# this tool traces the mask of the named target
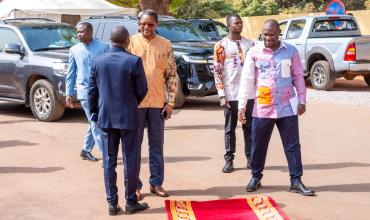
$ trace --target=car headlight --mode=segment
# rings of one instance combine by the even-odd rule
[[[194,56],[182,55],[182,57],[184,60],[185,61],[191,63],[207,64],[208,62],[206,57],[198,56]]]
[[[66,75],[68,72],[68,63],[53,63],[53,69],[55,74],[64,75]]]

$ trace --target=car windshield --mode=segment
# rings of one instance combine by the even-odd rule
[[[209,40],[198,28],[194,27],[191,23],[183,22],[160,22],[159,26],[157,27],[157,31],[159,35],[171,41],[172,42],[198,42],[207,41]]]
[[[61,49],[68,48],[78,43],[79,41],[77,37],[76,30],[73,26],[57,25],[51,25],[49,26],[37,26],[21,27],[20,29],[24,36],[29,46],[32,51],[39,51],[48,50]]]

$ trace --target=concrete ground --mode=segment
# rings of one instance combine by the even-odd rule
[[[171,120],[167,122],[165,136],[166,176],[164,186],[171,194],[171,199],[205,200],[244,197],[256,195],[267,195],[273,197],[285,213],[292,219],[369,219],[370,195],[370,107],[310,101],[307,107],[307,113],[300,118],[300,131],[304,169],[303,183],[315,190],[319,196],[307,197],[288,192],[289,180],[286,161],[277,130],[274,131],[269,150],[261,189],[255,193],[246,193],[245,187],[250,177],[250,171],[245,169],[246,162],[243,152],[243,144],[240,125],[237,131],[237,152],[235,160],[236,171],[227,175],[221,172],[224,151],[223,142],[223,111],[218,107],[217,96],[201,99],[190,99],[184,108],[176,111]],[[29,109],[19,105],[0,101],[0,219],[160,219],[166,219],[163,199],[149,194],[147,140],[143,143],[142,177],[144,184],[144,201],[149,203],[151,208],[144,212],[130,216],[120,215],[116,217],[108,217],[103,183],[101,162],[94,163],[81,160],[79,156],[86,127],[86,120],[82,111],[68,110],[61,121],[50,123],[42,123],[35,120]],[[122,162],[118,167],[118,181],[120,200],[120,206],[124,205]],[[350,84],[352,88],[362,91],[370,91],[365,88]],[[100,155],[95,148],[93,154]]]

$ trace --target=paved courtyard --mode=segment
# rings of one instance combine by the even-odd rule
[[[241,128],[237,131],[237,152],[235,161],[236,171],[229,174],[222,173],[223,159],[223,111],[218,106],[217,97],[199,99],[191,98],[184,108],[175,111],[172,119],[166,123],[165,139],[166,173],[164,186],[172,195],[171,199],[180,199],[203,200],[244,197],[262,194],[273,197],[285,213],[292,219],[369,219],[370,194],[370,107],[368,102],[356,102],[356,97],[368,98],[370,91],[363,82],[356,81],[340,81],[332,95],[339,94],[344,96],[353,95],[353,99],[343,103],[341,98],[330,100],[330,94],[326,92],[313,96],[317,91],[309,90],[309,101],[306,114],[300,118],[300,131],[304,169],[303,182],[317,192],[317,197],[305,197],[288,192],[289,184],[289,177],[286,160],[278,133],[275,129],[270,145],[261,189],[255,193],[247,193],[244,188],[250,177],[250,171],[245,169],[246,161],[243,152]],[[109,218],[104,194],[103,173],[100,161],[95,163],[80,160],[79,156],[86,126],[85,116],[82,111],[68,110],[61,121],[50,123],[42,123],[35,120],[28,108],[12,103],[0,102],[0,219],[154,219],[165,220],[164,199],[149,194],[148,173],[147,140],[143,143],[142,177],[144,184],[144,201],[149,203],[150,209],[142,213],[130,216],[121,215]],[[118,181],[120,200],[120,206],[124,205],[122,161],[118,165]],[[98,155],[96,148],[93,155]],[[316,99],[317,95],[323,99]],[[365,94],[360,96],[355,93]]]

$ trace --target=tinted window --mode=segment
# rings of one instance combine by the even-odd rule
[[[106,22],[105,25],[103,34],[102,39],[103,41],[108,42],[110,41],[110,35],[113,28],[119,25],[119,22]]]
[[[223,37],[229,36],[228,35],[229,31],[227,27],[225,25],[218,23],[216,23],[216,27],[220,36]]]
[[[36,51],[57,49],[68,48],[78,43],[79,41],[77,37],[76,30],[74,27],[69,26],[55,25],[45,26],[25,27],[21,27],[20,29],[31,50]]]
[[[313,31],[316,32],[320,32],[339,31],[351,31],[356,30],[358,29],[356,23],[352,20],[328,20],[324,21],[317,21],[314,26]]]
[[[4,52],[5,43],[6,44],[10,44],[10,43],[14,44],[18,44],[21,45],[21,43],[17,35],[13,30],[7,29],[0,29],[0,52]]]
[[[303,31],[306,21],[304,20],[295,20],[291,22],[287,32],[286,38],[288,39],[292,39],[299,38],[301,35]]]
[[[193,42],[208,41],[208,39],[198,28],[194,27],[191,23],[183,22],[160,22],[159,26],[157,27],[157,31],[159,35],[173,42]]]
[[[286,25],[287,27],[287,22],[283,22],[279,24],[279,27],[281,31],[281,34],[284,34],[285,33]]]
[[[212,38],[217,38],[218,36],[216,29],[212,23],[208,23],[208,24],[203,25],[201,30],[209,37]]]

